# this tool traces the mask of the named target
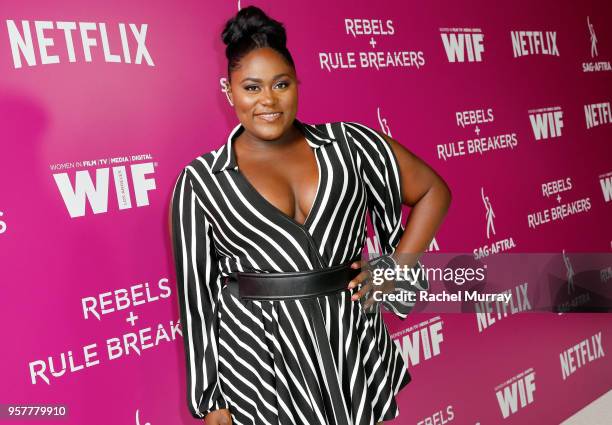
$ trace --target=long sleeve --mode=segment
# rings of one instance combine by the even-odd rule
[[[345,122],[347,137],[352,141],[357,154],[357,160],[365,185],[367,196],[367,207],[370,212],[372,224],[383,254],[393,253],[402,236],[404,229],[402,218],[402,199],[401,182],[398,162],[389,144],[374,130],[364,125],[354,122]]]
[[[189,168],[187,166],[180,174],[174,186],[171,205],[172,241],[177,282],[181,327],[183,335],[187,377],[187,399],[188,407],[193,417],[201,419],[211,411],[229,406],[222,393],[217,373],[218,357],[218,312],[221,287],[217,259],[212,238],[212,227],[205,214],[201,202],[193,188]]]
[[[367,206],[370,213],[372,225],[381,248],[381,254],[390,254],[394,252],[404,232],[404,226],[402,216],[402,183],[398,161],[390,145],[381,135],[371,128],[357,122],[345,122],[347,137],[353,144],[357,155],[358,166],[365,184],[367,196]],[[401,319],[405,319],[414,306],[414,303],[404,302],[383,302],[385,306]],[[430,289],[423,269],[422,278],[416,282],[416,288],[408,282],[397,282],[397,290],[413,291]],[[413,267],[422,269],[422,265],[418,263]]]

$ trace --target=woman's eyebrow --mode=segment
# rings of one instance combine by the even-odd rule
[[[250,80],[256,82],[262,82],[263,80],[258,78],[252,77],[247,77],[242,80],[241,79],[241,83],[246,82],[244,81]],[[275,80],[281,77],[286,76],[290,76],[289,74],[285,73],[280,73],[282,74],[278,74],[273,77],[272,80]]]

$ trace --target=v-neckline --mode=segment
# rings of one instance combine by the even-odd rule
[[[296,220],[277,207],[260,193],[241,171],[236,160],[236,167],[235,169],[237,173],[255,195],[259,198],[274,211],[287,220],[306,231],[308,230],[308,226],[314,211],[317,207],[322,177],[321,167],[317,153],[317,149],[313,148],[308,142],[306,134],[300,130],[301,133],[309,148],[314,154],[317,167],[318,176],[317,181],[317,186],[314,198],[311,206],[305,218],[304,223],[300,223]],[[231,142],[231,149],[234,150],[235,139]],[[236,159],[235,151],[234,151],[233,154]]]

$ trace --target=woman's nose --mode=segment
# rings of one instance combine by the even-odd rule
[[[260,100],[262,104],[270,105],[275,103],[276,99],[274,92],[269,88],[266,88],[262,91]]]

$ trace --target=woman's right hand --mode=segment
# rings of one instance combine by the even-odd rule
[[[205,417],[204,422],[205,425],[232,425],[232,418],[229,409],[224,408],[209,412]]]

